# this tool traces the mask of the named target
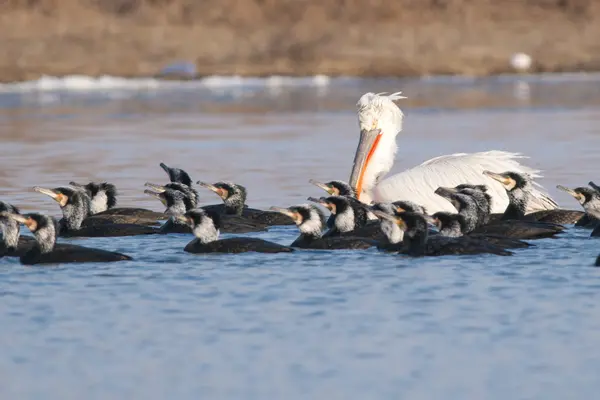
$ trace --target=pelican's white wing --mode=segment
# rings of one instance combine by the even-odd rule
[[[529,174],[533,178],[540,177],[539,171],[520,164],[517,158],[527,158],[517,153],[512,153],[500,151],[490,151],[469,154],[463,153],[441,156],[427,161],[420,165],[382,180],[373,190],[373,199],[377,202],[390,202],[400,200],[411,200],[425,207],[430,214],[439,211],[457,212],[448,201],[433,192],[440,186],[451,187],[466,183],[473,184],[486,184],[489,188],[488,192],[492,197],[492,213],[503,213],[508,205],[508,198],[505,190],[500,183],[482,174],[484,170],[499,172],[510,171]],[[531,202],[527,212],[557,208],[558,206],[541,186],[534,182]]]

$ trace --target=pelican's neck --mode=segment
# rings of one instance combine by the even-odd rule
[[[373,200],[373,190],[389,172],[393,166],[398,147],[396,141],[396,137],[398,133],[390,129],[383,130],[376,148],[366,168],[363,181],[362,193],[359,200],[368,204]]]
[[[362,184],[362,191],[358,195],[361,202],[370,203],[373,199],[373,190],[378,184],[389,172],[393,166],[398,148],[396,138],[403,128],[403,113],[393,101],[404,98],[397,93],[387,96],[371,93],[367,93],[361,97],[357,105],[360,131],[380,130],[380,134],[378,139],[370,150],[372,153],[365,166]]]

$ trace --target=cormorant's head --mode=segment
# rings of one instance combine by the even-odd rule
[[[163,163],[160,163],[160,167],[168,174],[169,178],[172,183],[180,183],[190,187],[192,186],[192,181],[190,177],[187,172],[181,169],[177,168],[172,168]]]
[[[54,230],[55,224],[52,218],[43,214],[35,213],[24,214],[6,213],[7,212],[0,214],[10,218],[24,225],[33,233],[48,227],[52,227]]]
[[[208,243],[218,239],[220,228],[220,215],[216,212],[208,211],[201,208],[196,208],[188,211],[184,214],[176,216],[175,218],[186,225],[190,226],[195,236],[203,243]]]
[[[302,233],[307,233],[314,234],[316,233],[320,234],[325,224],[325,216],[321,209],[313,205],[306,204],[302,204],[286,208],[272,207],[269,209],[288,216],[292,219],[299,228]]]
[[[32,189],[35,191],[46,195],[50,197],[56,201],[59,205],[62,208],[68,205],[80,202],[82,196],[87,196],[87,193],[81,190],[65,187],[60,187],[52,189],[44,188],[36,186]]]
[[[331,181],[324,183],[319,182],[312,179],[308,182],[324,190],[331,196],[347,196],[351,197],[356,198],[356,193],[354,189],[347,183],[342,181],[336,180]]]
[[[489,188],[485,185],[464,184],[463,184],[459,184],[461,185],[457,185],[454,189],[455,189],[460,192],[466,189],[476,190],[481,191],[485,193],[487,193],[487,192]]]
[[[517,189],[523,189],[527,187],[531,182],[531,178],[527,174],[523,174],[509,171],[500,173],[496,173],[485,170],[483,174],[501,183],[506,191],[510,192]]]
[[[144,193],[156,198],[160,200],[163,205],[167,208],[165,213],[169,215],[177,215],[182,214],[193,208],[192,202],[188,195],[178,190],[174,190],[163,186],[153,185],[153,190],[145,190]]]
[[[392,205],[396,207],[396,211],[399,212],[414,212],[418,213],[427,214],[427,212],[426,208],[415,203],[411,201],[409,201],[399,200],[392,203]]]
[[[55,245],[56,237],[57,225],[54,219],[49,216],[37,213],[22,214],[5,213],[6,216],[24,225],[33,233],[36,238],[38,248],[43,253],[47,253],[52,251]]]
[[[308,200],[316,203],[320,204],[329,210],[334,215],[340,214],[351,208],[349,199],[344,196],[331,196],[327,197],[321,197],[318,199],[313,197],[309,197]]]
[[[570,189],[565,187],[561,185],[557,185],[557,188],[566,192],[575,198],[584,208],[588,206],[596,204],[600,205],[600,192],[594,189],[585,187],[578,187],[574,189]]]
[[[197,184],[210,190],[217,194],[221,199],[225,202],[234,198],[241,200],[245,203],[247,195],[247,192],[245,187],[241,185],[230,182],[218,182],[214,184],[205,183],[205,182],[198,181]]]
[[[400,229],[407,233],[410,232],[428,232],[428,223],[434,225],[435,223],[432,217],[427,216],[419,213],[407,212],[396,213],[394,216],[380,211],[373,211],[377,217],[391,221],[398,225]]]

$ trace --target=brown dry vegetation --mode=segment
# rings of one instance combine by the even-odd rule
[[[509,71],[508,58],[518,50],[533,55],[536,71],[600,70],[600,0],[0,0],[0,32],[2,40],[0,64],[0,81],[32,79],[44,74],[53,75],[75,74],[137,76],[153,75],[166,63],[179,60],[195,61],[200,74],[268,75],[272,74],[301,75],[317,74],[387,76],[391,75],[458,74],[483,75]]]

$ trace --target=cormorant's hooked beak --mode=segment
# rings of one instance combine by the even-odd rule
[[[215,193],[224,200],[227,199],[229,193],[225,189],[219,188],[211,184],[205,182],[199,181],[197,181],[197,184],[214,192]]]
[[[585,197],[580,193],[574,190],[568,188],[561,185],[556,185],[557,189],[567,192],[569,194],[579,201],[585,200],[584,199]]]
[[[365,130],[363,129],[360,134],[360,138],[355,155],[349,185],[356,190],[357,197],[359,200],[362,193],[365,172],[378,146],[382,133],[380,129]]]
[[[170,168],[165,164],[161,162],[159,165],[167,174],[170,174]]]
[[[442,197],[447,198],[448,198],[453,194],[457,193],[457,190],[454,188],[442,187],[438,187],[435,191],[434,193]]]
[[[336,213],[336,209],[335,204],[330,203],[323,197],[322,197],[318,199],[314,197],[308,197],[307,200],[317,203],[327,208],[330,212],[334,214]]]
[[[300,213],[294,212],[286,208],[282,208],[273,206],[269,208],[271,209],[269,210],[280,213],[289,217],[295,222],[300,222],[301,218],[299,214]]]
[[[392,222],[398,225],[402,230],[406,230],[406,225],[404,221],[401,217],[389,214],[379,210],[375,210],[373,211],[372,211],[378,218],[387,220]]]
[[[591,187],[598,192],[600,192],[600,186],[596,185],[593,181],[591,181],[588,183],[590,187]]]
[[[146,182],[144,186],[147,187],[149,187],[155,191],[159,193],[162,193],[166,191],[167,189],[165,186],[161,185],[154,184],[152,183]],[[146,194],[146,191],[145,192]]]
[[[495,173],[487,170],[486,170],[481,173],[499,182],[503,185],[508,187],[512,185],[513,181],[511,178],[502,174]]]
[[[35,231],[37,228],[37,222],[33,219],[29,217],[23,215],[5,212],[1,213],[0,212],[0,216],[2,216],[10,218],[28,227],[31,231]]]
[[[336,195],[335,190],[334,188],[325,184],[312,179],[310,179],[309,182],[310,183],[324,190],[329,194],[332,195]]]
[[[68,197],[63,194],[51,189],[44,188],[37,186],[33,188],[33,190],[39,193],[45,194],[53,199],[62,207],[64,207],[68,201]]]

